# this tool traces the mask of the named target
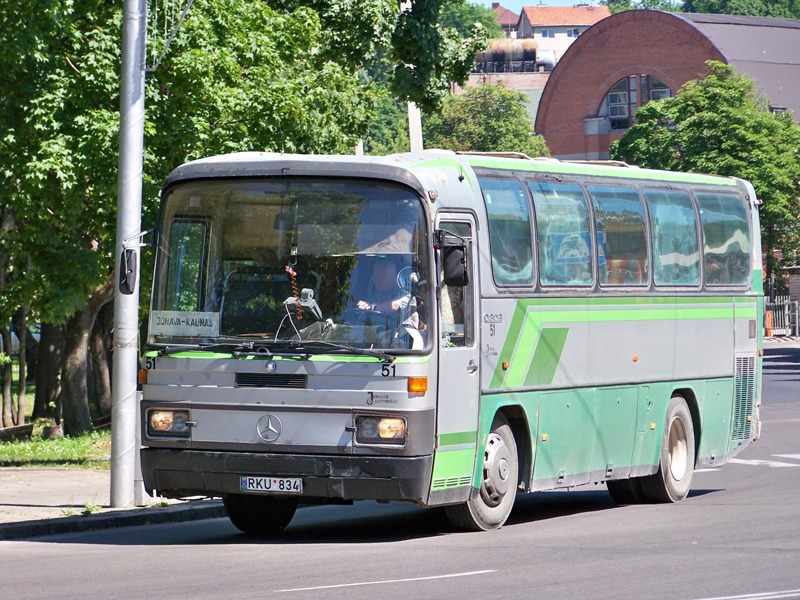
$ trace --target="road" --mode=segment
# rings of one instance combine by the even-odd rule
[[[510,522],[500,530],[486,533],[459,533],[449,528],[439,510],[361,502],[351,507],[315,507],[302,509],[279,541],[264,541],[241,534],[225,519],[56,536],[0,543],[0,596],[17,599],[145,598],[273,598],[282,600],[329,599],[525,598],[708,599],[800,598],[800,396],[800,349],[770,348],[764,367],[763,437],[723,469],[696,472],[691,497],[677,505],[615,506],[602,485],[519,497]]]

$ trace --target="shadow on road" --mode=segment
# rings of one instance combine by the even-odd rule
[[[346,544],[388,543],[463,533],[450,524],[441,508],[428,509],[410,505],[369,502],[358,502],[352,506],[314,506],[301,508],[288,528],[276,536],[267,538],[241,533],[226,519],[211,519],[193,522],[131,527],[30,539],[29,541],[63,544],[132,545],[140,546],[237,545],[246,544],[269,545]],[[585,491],[554,491],[518,495],[514,510],[505,527],[618,508],[602,485]],[[691,491],[691,498],[719,491],[713,489]]]

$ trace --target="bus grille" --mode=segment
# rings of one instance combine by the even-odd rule
[[[286,388],[305,389],[307,386],[307,376],[303,375],[269,374],[257,373],[236,373],[236,387],[265,388],[265,387],[276,388]]]
[[[731,436],[731,440],[745,440],[750,438],[755,390],[755,357],[741,357],[736,359],[736,368],[734,398],[734,409]]]

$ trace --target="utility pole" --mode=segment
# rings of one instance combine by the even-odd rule
[[[147,13],[147,0],[124,0],[123,11],[120,114],[121,119],[116,242],[116,266],[119,270],[125,240],[138,242],[141,228],[144,122]],[[139,282],[139,247],[135,243],[132,248],[136,254],[135,288],[131,294],[121,294],[118,276],[115,286],[112,397],[111,507],[124,507],[133,505],[136,455],[138,451],[136,437],[138,403],[137,398]]]

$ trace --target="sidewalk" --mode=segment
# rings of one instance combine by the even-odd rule
[[[118,527],[222,517],[226,514],[220,500],[165,501],[146,507],[110,508],[110,472],[105,470],[39,468],[0,468],[0,540],[20,539],[37,536]]]

